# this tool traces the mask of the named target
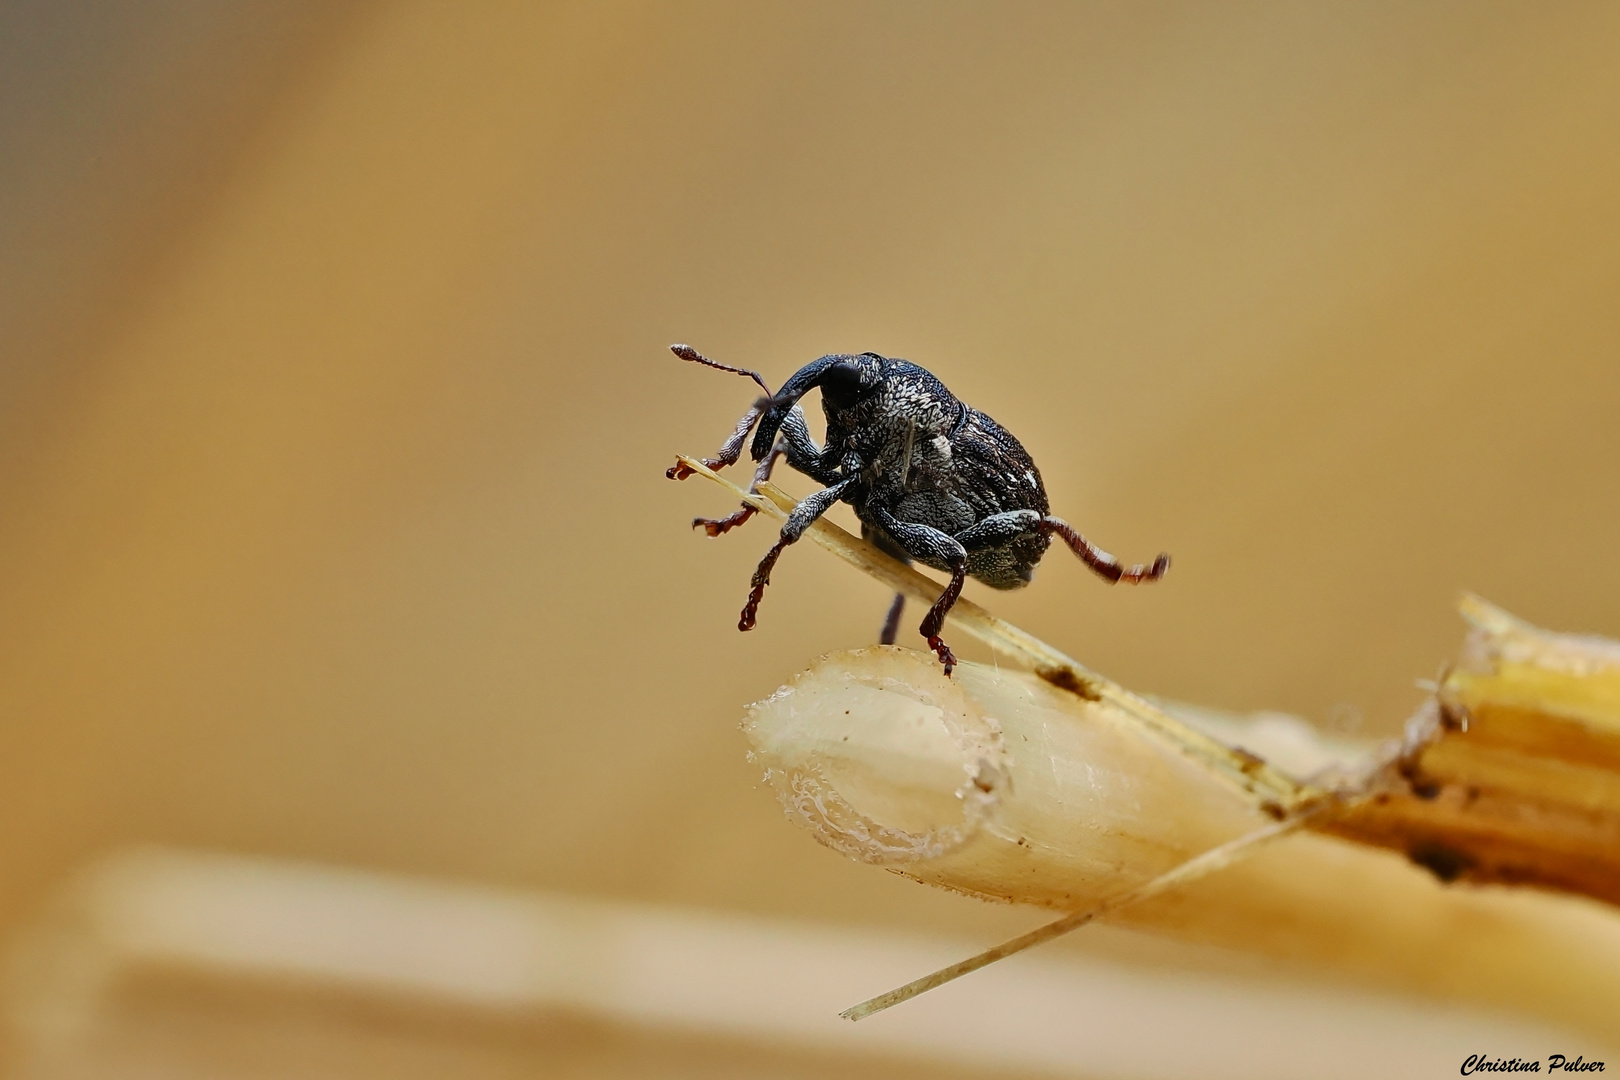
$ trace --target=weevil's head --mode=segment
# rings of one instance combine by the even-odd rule
[[[820,388],[825,408],[830,412],[842,412],[855,407],[877,393],[884,383],[886,359],[878,354],[870,352],[856,355],[842,355],[824,369],[815,384]]]
[[[782,423],[799,400],[812,389],[820,389],[825,409],[830,420],[842,413],[857,409],[877,396],[884,384],[886,367],[890,362],[877,353],[834,354],[821,357],[797,371],[771,399],[755,433],[750,452],[755,461],[761,460],[768,454]]]

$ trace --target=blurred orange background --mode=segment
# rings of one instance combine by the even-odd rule
[[[1059,551],[1027,592],[967,594],[1132,688],[1236,710],[1278,709],[1365,735],[1394,734],[1461,637],[1454,597],[1467,588],[1547,627],[1619,635],[1620,408],[1620,9],[1605,4],[761,4],[15,3],[0,21],[0,288],[6,352],[0,395],[0,931],[24,924],[75,865],[135,841],[280,856],[484,884],[992,940],[1030,920],[847,862],[790,830],[744,756],[739,713],[822,652],[872,642],[888,597],[808,546],[783,557],[753,634],[734,630],[750,571],[772,535],[761,522],[711,542],[687,524],[728,504],[714,489],[663,479],[674,452],[711,453],[752,398],[748,383],[676,361],[673,340],[780,380],[822,352],[873,350],[918,361],[1018,434],[1042,468],[1055,510],[1126,561],[1172,552],[1174,570],[1155,588],[1108,590]]]

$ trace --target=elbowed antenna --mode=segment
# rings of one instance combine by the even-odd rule
[[[670,346],[670,350],[678,357],[719,370],[751,378],[764,392],[764,396],[756,401],[739,421],[733,433],[720,448],[715,457],[704,459],[704,464],[711,469],[726,468],[737,461],[749,432],[772,399],[770,389],[758,372],[719,363],[708,358],[689,345],[677,343]],[[735,515],[723,520],[730,523],[722,526],[720,521],[694,520],[694,526],[703,523],[719,527],[719,533],[710,529],[710,535],[714,536],[745,520],[749,514],[745,513],[739,518]],[[691,470],[678,462],[666,471],[666,478],[681,481],[691,474]]]
[[[671,352],[683,359],[708,366],[715,369],[749,377],[759,385],[767,397],[771,397],[771,391],[759,373],[750,369],[744,369],[719,363],[708,358],[689,345],[680,343],[670,345]]]

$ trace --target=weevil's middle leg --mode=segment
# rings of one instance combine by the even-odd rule
[[[873,544],[882,551],[906,565],[911,565],[911,557],[882,531],[873,528],[871,524],[863,520],[861,524],[861,535],[863,539]],[[885,618],[880,634],[880,644],[891,645],[897,641],[899,627],[905,605],[905,594],[896,593]]]
[[[956,665],[956,658],[947,644],[940,638],[939,633],[947,615],[959,597],[966,575],[966,556],[953,565],[951,579],[944,591],[929,611],[919,629],[919,633],[926,638],[929,646],[936,654],[944,667],[944,673],[948,678]]]
[[[905,595],[897,592],[889,609],[882,628],[880,638],[880,645],[893,645],[897,639],[899,626],[905,604]]]
[[[951,579],[924,619],[918,630],[944,665],[945,673],[948,677],[957,664],[954,654],[939,635],[947,615],[959,597],[967,572],[967,551],[957,539],[938,529],[922,524],[901,521],[888,512],[880,510],[876,512],[877,522],[893,541],[909,555],[931,565],[943,564],[951,568]]]

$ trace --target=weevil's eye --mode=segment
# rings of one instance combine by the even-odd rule
[[[838,409],[848,407],[877,388],[881,379],[878,363],[864,356],[847,358],[826,368],[819,381],[823,398]]]

